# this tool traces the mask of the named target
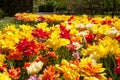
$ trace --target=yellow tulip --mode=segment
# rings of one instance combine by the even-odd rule
[[[8,73],[0,73],[0,80],[13,80],[9,77]]]
[[[81,75],[82,76],[87,77],[91,77],[89,76],[94,77],[95,77],[99,79],[100,80],[106,80],[105,74],[103,73],[105,69],[106,68],[102,68],[102,64],[100,64],[96,63],[96,61],[92,59],[88,58],[84,58],[82,59],[81,60],[81,61],[79,65],[80,68],[79,71]],[[88,78],[88,80],[92,80],[90,79]],[[98,76],[95,76],[96,75]],[[86,80],[87,80],[87,79],[86,78]]]
[[[49,32],[51,30],[46,26],[48,26],[47,22],[42,22],[44,23],[39,23],[35,26],[38,28],[40,28],[44,31]]]

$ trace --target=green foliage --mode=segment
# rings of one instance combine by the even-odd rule
[[[106,57],[108,58],[102,58],[97,62],[103,63],[103,67],[105,67],[107,69],[105,70],[107,74],[105,75],[108,77],[110,77],[111,76],[113,80],[118,80],[120,78],[119,75],[114,72],[114,69],[118,66],[116,64],[115,57],[112,55],[110,54]]]
[[[56,50],[56,53],[59,58],[54,60],[55,59],[51,59],[51,62],[54,64],[60,64],[63,59],[69,60],[68,61],[73,59],[72,54],[65,46],[63,46],[59,48]]]
[[[78,7],[73,9],[77,11],[78,11],[82,14],[85,14],[83,13],[87,14],[91,15],[89,14],[93,15],[98,14],[106,15],[110,15],[114,16],[115,15],[119,15],[120,9],[119,5],[120,7],[120,0],[77,0],[80,2],[76,3],[78,5],[75,7]]]
[[[35,4],[34,2],[34,5],[39,5],[39,11],[46,12],[52,12],[55,11],[53,12],[60,11],[58,12],[62,11],[65,11],[66,9],[66,5],[67,7],[66,2],[68,0],[40,0],[42,1],[38,0],[37,1],[37,3],[41,2],[39,3],[41,4]]]
[[[51,3],[54,7],[54,11],[57,12],[67,11],[67,13],[71,13],[71,12],[75,14],[77,13],[82,14],[95,15],[95,14],[110,15],[114,16],[115,15],[119,15],[120,9],[120,0],[42,0],[41,3],[43,4],[47,4]],[[41,8],[42,10],[42,5]]]
[[[53,0],[52,3],[53,1],[54,9],[55,11],[59,11],[66,10],[66,6],[67,0]]]
[[[0,5],[0,6],[3,10],[5,10],[3,12],[0,8],[0,18],[3,17],[4,13],[4,12],[5,11],[8,15],[12,16],[17,12],[32,12],[32,11],[36,12],[40,11],[47,12],[47,11],[49,12],[53,11],[58,12],[66,12],[66,10],[69,14],[72,10],[73,13],[86,14],[93,15],[97,14],[108,15],[119,15],[120,13],[120,0],[1,0],[1,2],[3,6],[1,6],[1,4]],[[6,5],[5,7],[4,5]]]
[[[54,8],[55,7],[51,4],[44,4],[39,6],[39,11],[42,12],[53,12]]]

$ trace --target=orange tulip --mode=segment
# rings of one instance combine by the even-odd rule
[[[15,68],[13,66],[11,69],[10,68],[8,72],[10,77],[14,79],[19,79],[20,75],[20,68],[13,69]]]
[[[21,52],[20,54],[20,52],[16,50],[17,51],[10,50],[9,53],[10,54],[6,56],[7,59],[14,60],[22,60],[23,59],[22,54]]]
[[[26,68],[29,67],[31,63],[29,62],[25,62],[24,65],[24,69],[28,69]]]
[[[0,66],[0,70],[5,71],[7,71],[7,64],[3,64]]]
[[[51,66],[49,66],[44,70],[43,79],[44,80],[57,80],[57,78],[61,75],[58,73],[56,73],[55,68],[56,67],[54,67],[50,65]]]
[[[51,51],[53,52],[48,52],[46,55],[47,57],[58,58],[58,57],[55,52]]]
[[[112,80],[111,76],[110,78],[109,76],[108,80]]]

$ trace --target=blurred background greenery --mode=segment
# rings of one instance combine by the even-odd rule
[[[51,12],[49,13],[65,14],[79,15],[86,14],[92,16],[103,16],[107,15],[112,16],[112,17],[116,15],[117,16],[119,16],[120,14],[120,0],[0,0],[0,28],[1,28],[6,25],[15,23],[13,21],[15,13],[22,12],[29,12],[36,13],[40,13],[44,14],[47,13]]]
[[[50,12],[66,14],[80,14],[78,15],[82,14],[95,15],[112,15],[110,16],[119,15],[120,13],[120,0],[0,0],[0,18],[4,17],[5,16],[14,16],[15,13],[20,12],[32,12],[36,13],[41,12]]]

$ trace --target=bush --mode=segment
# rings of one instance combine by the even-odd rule
[[[39,8],[39,12],[53,12],[54,10],[54,6],[51,4],[43,4],[45,5],[40,5]]]

